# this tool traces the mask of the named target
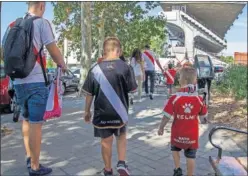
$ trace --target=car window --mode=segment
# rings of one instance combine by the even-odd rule
[[[80,70],[76,70],[72,73],[76,74],[80,74]]]
[[[211,66],[209,61],[208,56],[197,56],[199,65],[201,67],[206,67]]]

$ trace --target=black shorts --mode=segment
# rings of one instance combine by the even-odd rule
[[[184,149],[184,154],[186,158],[196,159],[194,158],[196,158],[196,154],[197,150],[195,149],[186,149],[185,151]],[[183,149],[181,149],[177,147],[172,145],[171,147],[171,151],[178,151],[178,152],[182,150]]]
[[[94,127],[94,137],[107,138],[113,135],[118,136],[119,136],[124,133],[126,133],[126,126],[124,126],[118,129],[101,129]]]

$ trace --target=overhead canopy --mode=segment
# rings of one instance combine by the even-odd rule
[[[186,13],[190,15],[191,16],[193,16],[198,20],[204,24],[210,29],[216,33],[223,39],[225,35],[235,20],[242,11],[242,10],[246,4],[245,2],[202,2],[204,3],[196,2],[165,2],[161,2],[161,7],[162,7],[164,11],[168,11],[168,7],[170,7],[176,5],[185,5],[186,7]]]

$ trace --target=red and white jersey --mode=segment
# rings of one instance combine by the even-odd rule
[[[172,125],[171,136],[171,144],[179,148],[184,149],[196,149],[200,146],[198,145],[199,131],[199,115],[201,119],[202,117],[207,115],[207,107],[204,105],[202,97],[198,96],[197,92],[192,93],[184,92],[177,92],[176,94],[171,97],[170,98],[166,103],[164,108],[163,113],[166,118],[169,118],[174,117],[174,120]]]
[[[164,73],[164,77],[165,76],[167,81],[165,82],[168,84],[174,84],[175,80],[176,74],[177,73],[175,69],[168,69],[170,70],[166,70]]]
[[[145,62],[145,70],[149,71],[153,71],[155,70],[155,66],[156,58],[155,53],[150,50],[145,50],[142,54],[142,56]]]

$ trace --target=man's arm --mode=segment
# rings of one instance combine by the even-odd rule
[[[155,59],[156,63],[161,70],[163,74],[164,71],[161,65],[159,60],[157,58]]]
[[[55,42],[53,42],[47,45],[46,46],[47,49],[52,58],[55,63],[62,67],[62,69],[66,69],[66,65],[64,61],[63,57],[60,51]]]

